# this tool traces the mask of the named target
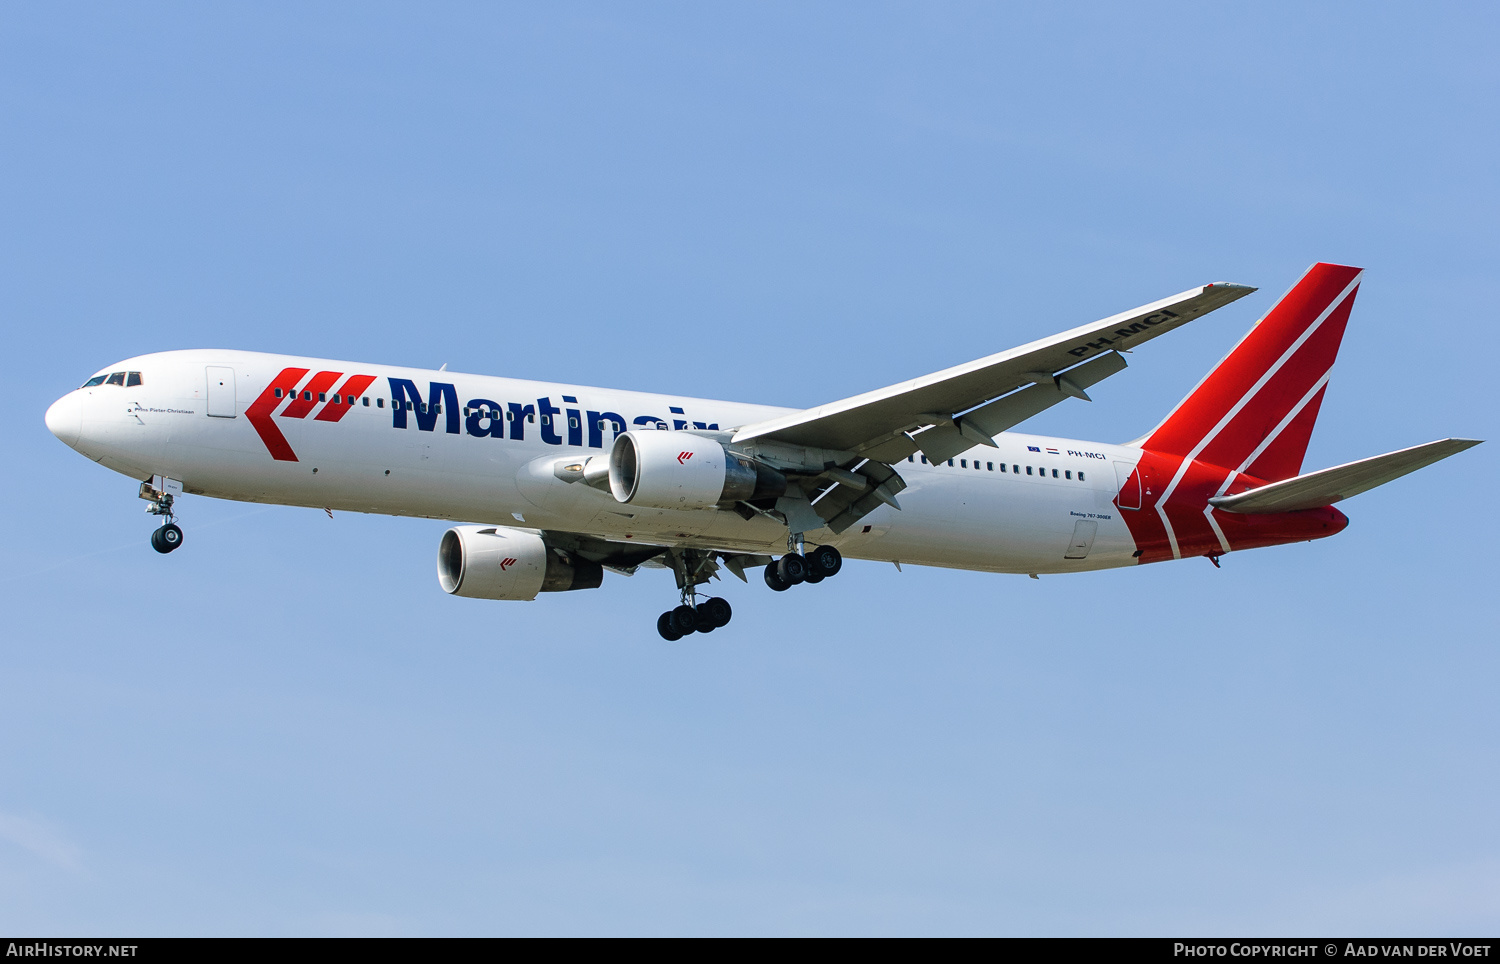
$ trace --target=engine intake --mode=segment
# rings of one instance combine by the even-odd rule
[[[784,493],[788,482],[782,474],[747,457],[732,452],[716,440],[686,432],[630,431],[617,436],[608,461],[608,480],[611,493],[619,503],[666,509],[700,509],[743,501],[777,497]]]
[[[480,526],[457,526],[445,532],[440,543],[437,564],[439,581],[445,592],[463,597],[529,601],[539,593],[595,588],[602,584],[603,569],[600,564],[549,546],[540,535],[532,531]]]

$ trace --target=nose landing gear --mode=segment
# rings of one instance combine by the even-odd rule
[[[183,540],[183,531],[174,521],[173,506],[176,494],[181,494],[182,488],[180,482],[157,476],[150,481],[141,483],[139,496],[150,503],[146,509],[146,513],[163,517],[163,524],[151,534],[150,543],[157,552],[165,554],[173,551],[181,545]]]

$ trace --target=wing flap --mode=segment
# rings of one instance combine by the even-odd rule
[[[1126,368],[1126,360],[1118,352],[1110,352],[1046,380],[1012,393],[955,418],[951,424],[940,424],[912,437],[912,442],[933,463],[945,461],[979,444],[993,445],[994,437],[1070,396],[1083,395],[1083,390]]]
[[[1479,444],[1481,440],[1452,438],[1431,442],[1258,487],[1245,492],[1209,499],[1210,505],[1226,511],[1251,514],[1277,513],[1322,507],[1364,492]]]

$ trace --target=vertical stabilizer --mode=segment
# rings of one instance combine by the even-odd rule
[[[1141,444],[1148,451],[1209,463],[1271,482],[1297,476],[1363,273],[1360,268],[1317,262]]]

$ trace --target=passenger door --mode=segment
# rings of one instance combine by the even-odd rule
[[[1135,466],[1128,463],[1117,461],[1113,463],[1118,485],[1118,495],[1116,503],[1120,509],[1138,510],[1141,505],[1141,488],[1139,476],[1135,474]]]
[[[207,378],[207,414],[211,417],[233,418],[238,416],[234,372],[233,368],[208,366],[206,370]]]

